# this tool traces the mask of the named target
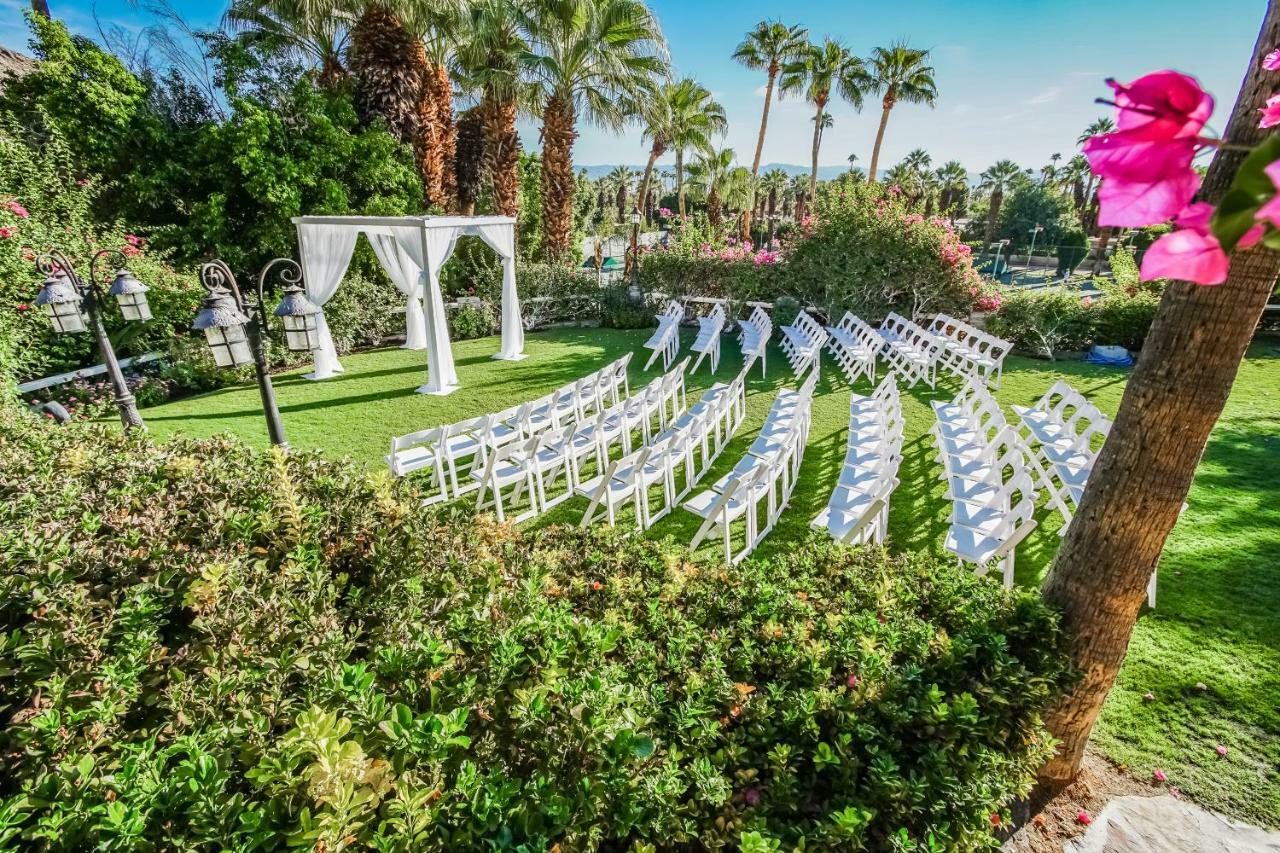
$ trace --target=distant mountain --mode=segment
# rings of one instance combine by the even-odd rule
[[[603,164],[601,165],[575,165],[575,171],[586,170],[587,176],[593,180],[597,180],[612,171],[619,164]],[[646,164],[628,164],[628,168],[638,172],[643,173]]]
[[[762,174],[774,169],[782,170],[790,176],[802,175],[807,176],[810,172],[810,166],[785,163],[769,163],[761,165],[760,172]],[[585,169],[589,178],[595,180],[606,175],[615,168],[615,164],[576,166],[578,170]],[[818,171],[819,180],[831,180],[836,178],[847,170],[848,166],[830,165],[820,165]],[[971,186],[975,186],[979,179],[978,173],[970,173],[968,182]],[[643,172],[644,164],[635,164],[628,167],[638,172]],[[866,166],[858,162],[857,166],[865,172]],[[661,166],[666,169],[671,166]]]

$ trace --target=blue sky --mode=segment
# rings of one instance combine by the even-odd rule
[[[904,0],[869,3],[826,3],[807,0],[651,0],[669,41],[674,72],[699,78],[724,105],[731,125],[724,143],[736,150],[740,162],[750,165],[763,99],[763,76],[731,62],[731,53],[746,31],[761,19],[774,18],[808,27],[814,40],[832,35],[860,54],[899,38],[932,51],[940,92],[936,109],[902,104],[892,112],[882,157],[887,166],[916,146],[928,149],[936,163],[955,158],[975,172],[1004,157],[1037,168],[1055,151],[1070,156],[1079,130],[1107,109],[1091,102],[1108,93],[1103,78],[1130,79],[1150,70],[1171,67],[1196,75],[1219,100],[1213,123],[1220,128],[1234,98],[1266,6],[1263,0],[1004,0]],[[812,109],[797,98],[775,102],[762,162],[809,163]],[[835,124],[824,137],[821,164],[842,164],[851,152],[867,163],[879,116],[879,101],[871,100],[860,114],[842,103],[832,108]],[[54,14],[82,33],[96,34],[95,13],[105,26],[141,27],[148,19],[130,0],[99,0],[95,3],[49,0]],[[642,163],[646,154],[636,128],[617,136],[586,128],[574,151],[577,164]],[[0,44],[26,49],[23,0],[0,0]],[[173,4],[193,26],[214,26],[224,7],[220,2],[173,0]],[[520,130],[526,147],[537,144],[537,123],[525,122]]]

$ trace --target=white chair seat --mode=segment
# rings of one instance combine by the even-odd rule
[[[978,530],[953,524],[948,531],[944,546],[947,550],[968,561],[980,565],[990,561],[1002,545],[1002,541]]]
[[[721,494],[715,491],[707,490],[696,495],[685,502],[683,506],[688,510],[698,516],[705,519],[709,517],[714,506],[721,498]],[[739,518],[747,511],[748,503],[735,495],[724,504],[722,510],[730,523]]]

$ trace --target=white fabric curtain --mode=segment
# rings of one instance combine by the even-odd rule
[[[395,235],[389,231],[384,233],[370,231],[367,236],[380,262],[397,289],[406,296],[406,339],[401,348],[419,350],[427,348],[428,334],[422,299],[422,268],[405,249]]]
[[[359,231],[346,225],[318,224],[300,224],[297,227],[306,294],[311,301],[322,307],[332,296],[341,282],[350,262]],[[316,380],[326,379],[342,371],[327,322],[321,312],[318,323],[320,348],[313,353],[314,370],[305,378]]]
[[[396,238],[401,246],[422,269],[421,279],[423,284],[427,332],[428,382],[418,390],[424,393],[446,393],[449,389],[459,385],[451,351],[444,305],[439,280],[439,271],[452,253],[458,234],[457,229],[450,227],[396,228]]]
[[[515,261],[515,235],[514,226],[509,224],[475,225],[475,233],[503,258],[503,280],[501,302],[501,351],[495,358],[510,360],[523,359],[524,331],[516,284]]]

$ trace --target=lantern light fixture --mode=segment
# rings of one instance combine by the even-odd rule
[[[126,268],[121,268],[116,271],[116,276],[108,291],[108,295],[115,297],[120,307],[124,319],[128,321],[148,321],[153,317],[146,295],[149,288],[139,280]]]
[[[48,317],[56,334],[72,334],[87,331],[89,321],[83,310],[83,296],[71,279],[65,272],[59,270],[50,273],[43,283],[34,303],[43,310]]]

